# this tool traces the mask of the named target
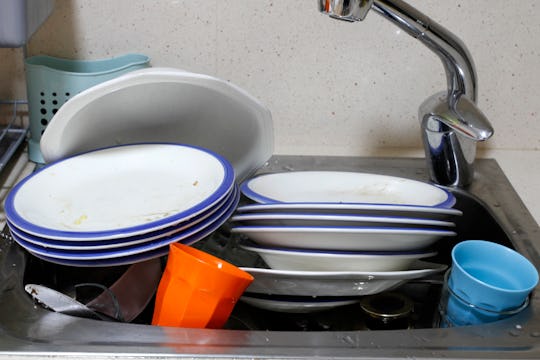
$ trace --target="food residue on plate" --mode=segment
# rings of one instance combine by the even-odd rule
[[[74,222],[75,225],[79,225],[84,221],[88,219],[88,216],[84,214],[82,215],[77,219]]]

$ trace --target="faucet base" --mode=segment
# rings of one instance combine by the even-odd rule
[[[476,139],[464,135],[466,131],[458,132],[455,128],[457,122],[456,109],[451,109],[446,97],[446,93],[442,92],[429,97],[419,108],[419,119],[421,123],[423,143],[426,156],[426,164],[431,179],[434,183],[446,186],[465,187],[472,182],[474,175],[474,163],[476,155]]]

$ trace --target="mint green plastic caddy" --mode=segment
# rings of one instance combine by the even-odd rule
[[[134,70],[149,67],[149,57],[139,54],[128,54],[108,59],[92,60],[74,60],[58,58],[44,55],[35,56],[25,59],[25,66],[29,114],[30,136],[28,144],[29,160],[38,163],[44,163],[39,146],[41,136],[59,108],[72,97],[84,90],[98,84]]]

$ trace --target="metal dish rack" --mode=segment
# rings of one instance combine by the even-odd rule
[[[28,131],[28,102],[25,100],[0,100],[0,173],[2,173],[4,169],[17,150],[25,141]]]

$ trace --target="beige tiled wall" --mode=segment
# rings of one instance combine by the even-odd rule
[[[131,52],[145,53],[151,57],[153,66],[170,66],[209,74],[226,79],[246,89],[269,107],[275,121],[275,153],[359,155],[376,155],[389,148],[421,148],[417,109],[424,98],[446,87],[442,64],[429,50],[372,11],[362,23],[347,23],[329,19],[318,12],[317,0],[209,0],[205,1],[159,0],[56,0],[57,6],[52,16],[28,43],[28,55],[43,54],[70,58],[99,59]],[[538,150],[540,146],[540,4],[535,0],[463,0],[451,1],[429,0],[409,0],[411,4],[451,30],[463,40],[474,57],[479,79],[479,105],[491,120],[496,130],[495,137],[483,145],[484,149]],[[22,49],[0,49],[0,98],[25,97]]]

